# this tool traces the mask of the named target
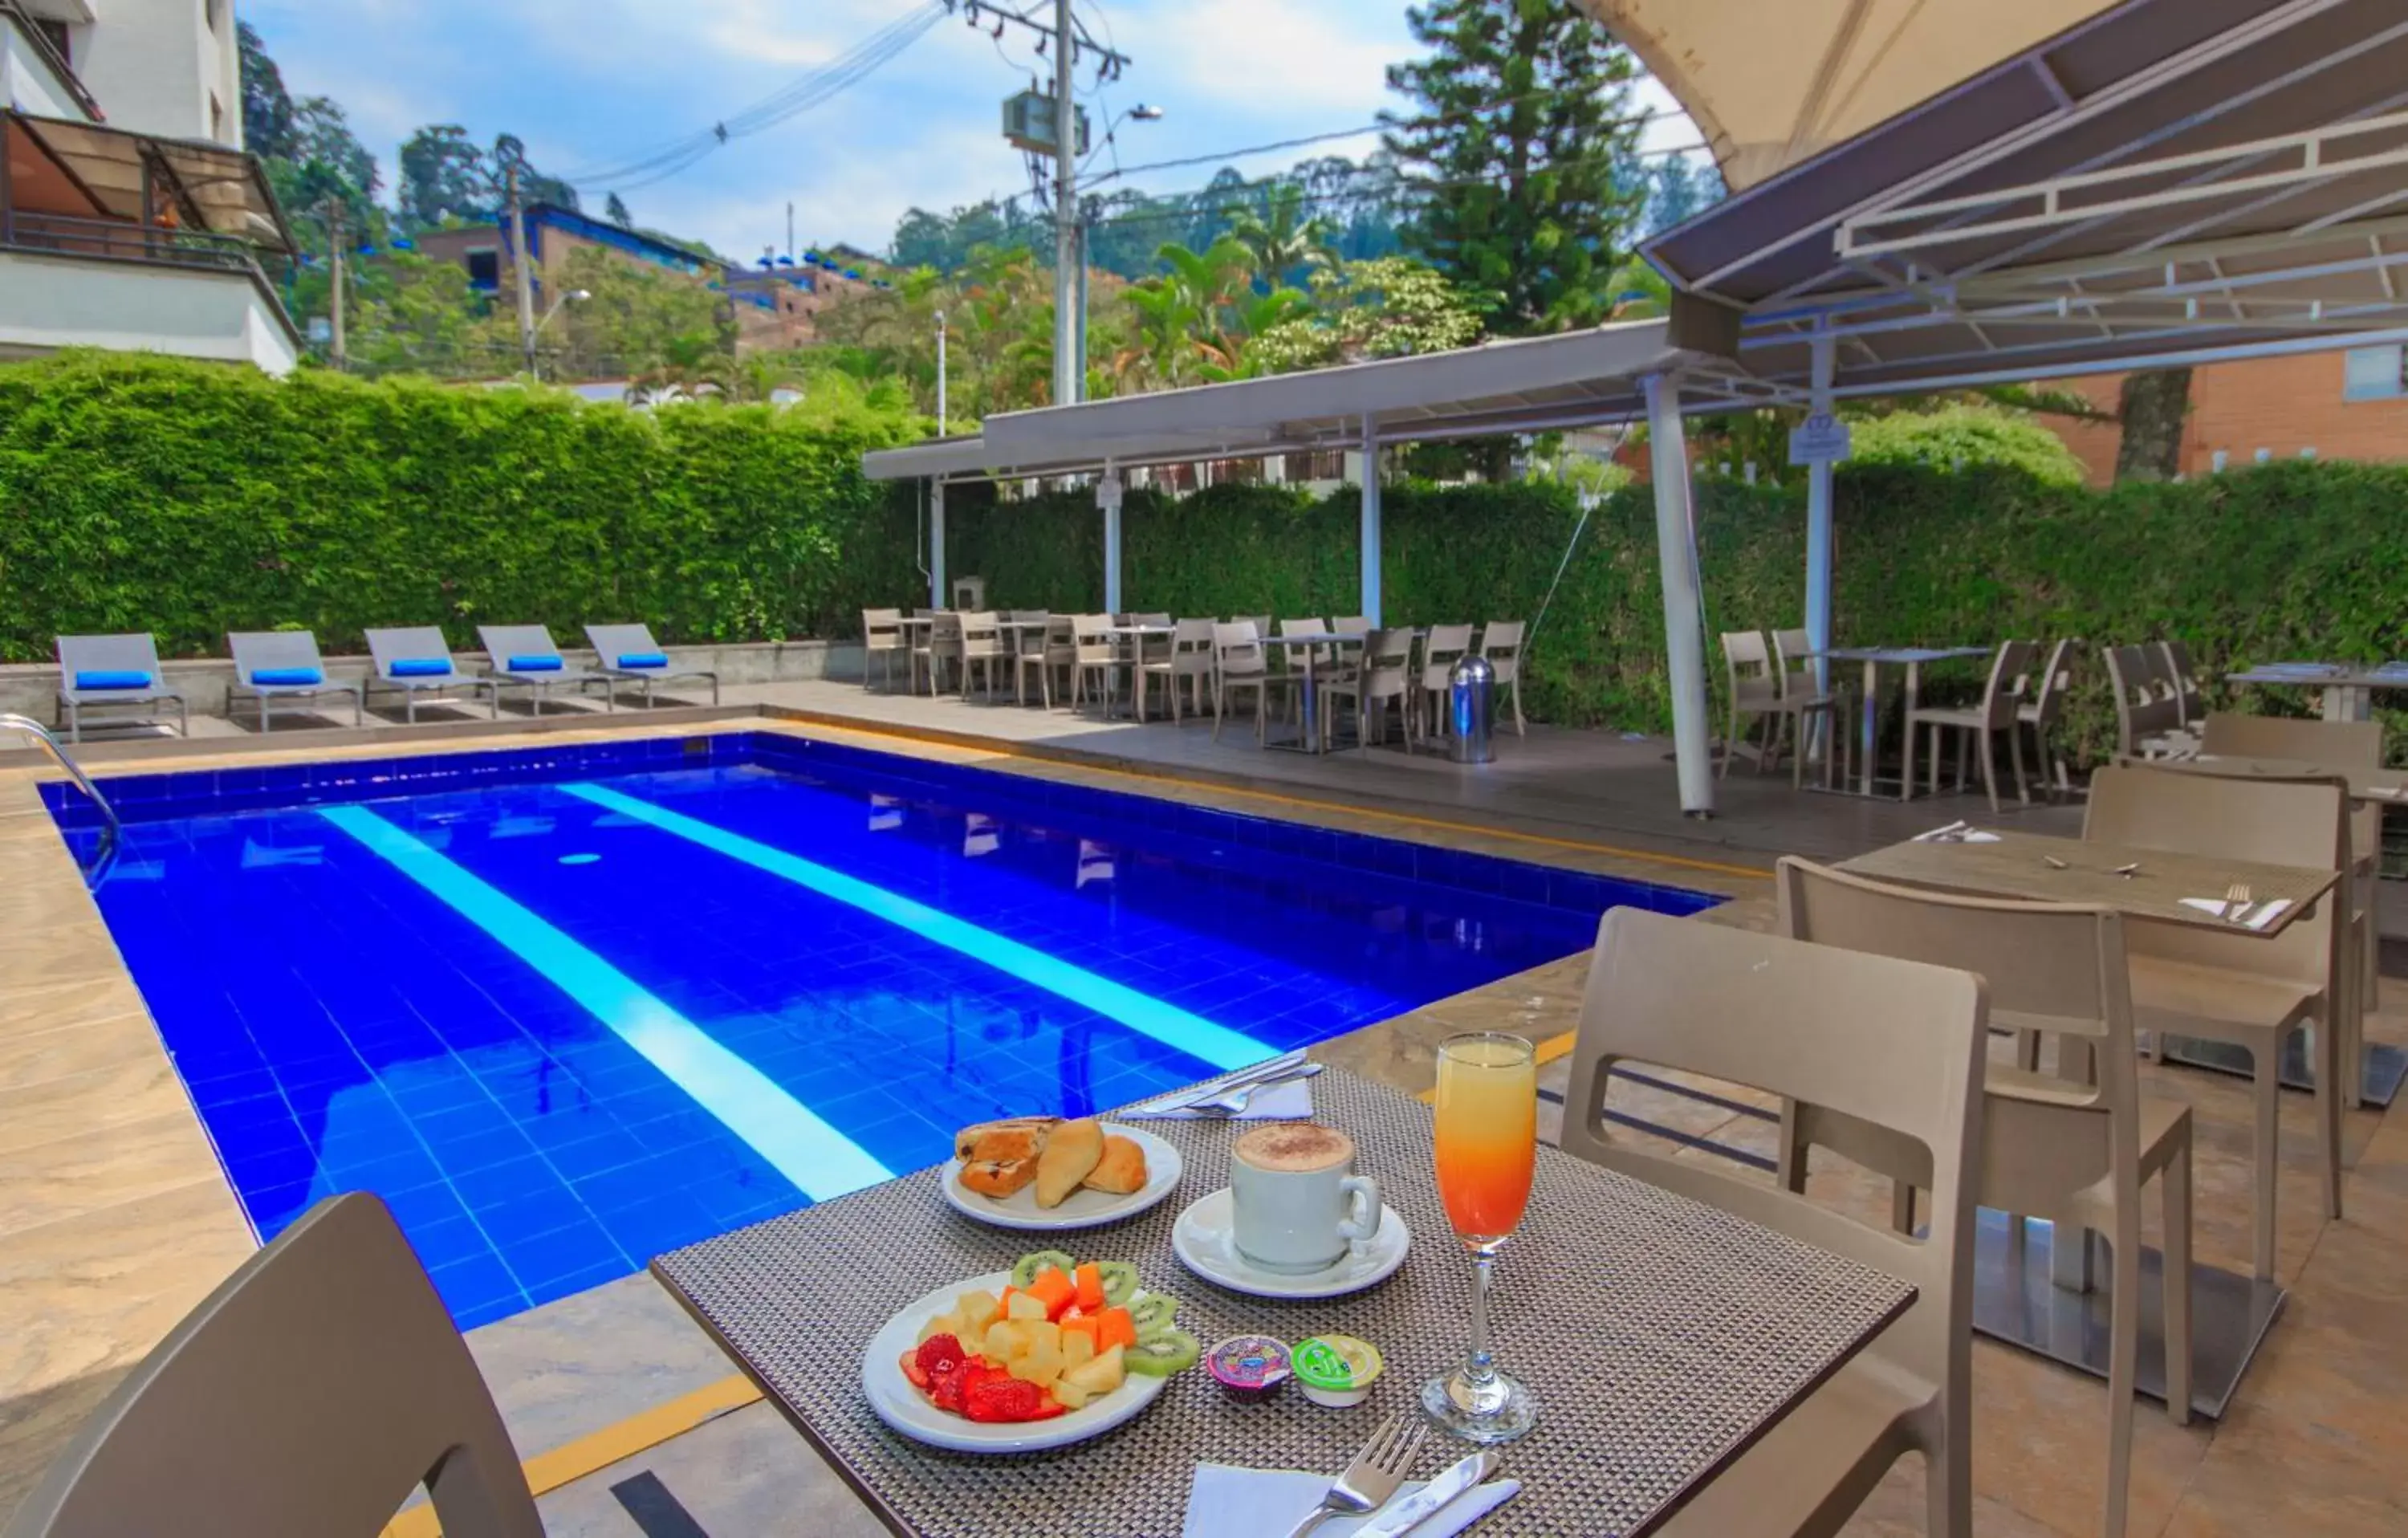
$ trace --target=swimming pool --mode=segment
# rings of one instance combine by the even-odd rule
[[[1103,1109],[1370,1023],[1586,947],[1609,905],[1693,913],[1713,898],[761,731],[114,780],[107,787],[127,826],[97,900],[251,1222],[267,1238],[330,1191],[368,1188],[391,1204],[463,1329],[628,1273],[659,1252],[944,1158],[955,1125],[1008,1113]],[[55,786],[50,803],[71,841],[95,839],[88,804]]]

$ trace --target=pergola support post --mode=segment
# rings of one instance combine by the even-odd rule
[[[1124,487],[1117,470],[1107,461],[1102,475],[1096,482],[1096,500],[1103,517],[1104,611],[1114,614],[1122,613],[1122,510]]]
[[[929,495],[928,555],[927,568],[930,584],[929,607],[934,611],[951,607],[946,589],[946,557],[945,480],[932,477]]]
[[[1701,587],[1691,509],[1690,473],[1677,378],[1651,373],[1643,381],[1649,417],[1651,459],[1666,625],[1667,660],[1679,788],[1684,814],[1710,818],[1715,808],[1704,655]]]
[[[1809,467],[1804,621],[1810,649],[1820,654],[1833,646],[1832,624],[1833,532],[1833,461],[1818,458]],[[1826,416],[1834,410],[1833,386],[1837,338],[1824,326],[1819,326],[1812,338],[1810,411]],[[1829,751],[1827,715],[1814,717],[1813,750],[1817,755]],[[1818,655],[1813,663],[1818,694],[1828,694],[1830,681],[1828,658]]]
[[[1360,547],[1360,612],[1376,627],[1382,624],[1382,494],[1376,419],[1367,413],[1362,420],[1362,461]]]

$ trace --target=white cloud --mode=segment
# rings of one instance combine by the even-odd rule
[[[1295,0],[1211,0],[1208,3],[1174,4],[1129,20],[1121,29],[1125,47],[1138,57],[1149,91],[1158,79],[1163,99],[1273,113],[1285,122],[1313,116],[1323,130],[1353,126],[1399,100],[1385,90],[1385,67],[1414,51],[1398,7],[1393,11],[1297,4]]]

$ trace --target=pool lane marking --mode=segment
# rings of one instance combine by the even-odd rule
[[[702,821],[595,783],[573,783],[562,787],[567,793],[844,903],[1119,1022],[1132,1030],[1225,1071],[1250,1065],[1275,1055],[1275,1047],[973,924],[867,882]]]
[[[589,948],[401,827],[359,806],[319,807],[318,813],[496,941],[583,1007],[815,1202],[889,1180],[895,1172],[813,1114],[780,1085]]]

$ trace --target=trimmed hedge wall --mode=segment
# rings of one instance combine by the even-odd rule
[[[915,590],[914,507],[907,490],[869,484],[858,472],[861,453],[917,436],[904,420],[860,412],[708,408],[643,412],[581,403],[562,393],[473,389],[402,380],[372,383],[312,371],[280,381],[243,369],[139,356],[82,353],[0,368],[0,657],[48,660],[56,633],[150,629],[166,655],[223,654],[227,630],[306,625],[331,650],[359,650],[366,626],[437,623],[465,648],[478,622],[544,622],[566,642],[588,621],[644,619],[668,642],[822,636],[856,631],[858,609]]]

